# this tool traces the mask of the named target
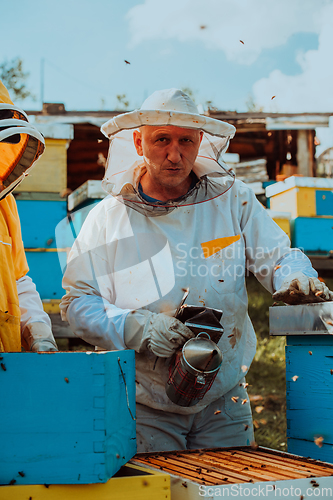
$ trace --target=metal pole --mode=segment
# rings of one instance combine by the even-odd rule
[[[40,95],[42,108],[43,108],[44,98],[44,73],[45,59],[43,58],[41,59],[40,78]]]

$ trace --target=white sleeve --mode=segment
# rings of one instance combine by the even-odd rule
[[[306,255],[298,249],[291,249],[289,239],[285,232],[273,221],[266,211],[258,201],[253,193],[249,193],[249,187],[241,190],[241,197],[243,209],[242,214],[242,230],[246,244],[246,251],[247,267],[257,278],[266,289],[272,293],[279,289],[282,282],[288,275],[296,271],[300,271],[308,276],[317,277],[317,272],[313,269],[310,261]]]
[[[99,240],[95,225],[91,223],[87,218],[78,237],[75,242],[69,255],[67,266],[63,279],[63,287],[67,292],[62,299],[60,306],[62,319],[68,321],[72,330],[76,335],[92,345],[110,350],[114,349],[119,350],[127,348],[124,342],[124,323],[129,310],[122,309],[114,305],[115,299],[113,284],[113,259],[109,252],[113,245],[99,244]]]
[[[23,332],[27,325],[31,323],[39,322],[47,324],[51,329],[51,322],[49,316],[44,311],[41,299],[31,278],[27,275],[26,275],[16,281],[21,317],[21,331]]]
[[[111,304],[106,303],[104,298],[93,295],[84,295],[73,300],[67,309],[66,316],[72,330],[76,335],[92,345],[109,350],[118,350],[127,349],[124,340],[124,326],[127,315],[130,311],[121,309]]]

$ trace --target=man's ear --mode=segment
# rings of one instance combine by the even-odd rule
[[[203,138],[203,131],[200,131],[200,144]]]
[[[139,156],[143,156],[142,143],[142,135],[141,130],[135,130],[133,133],[133,139],[136,150]]]

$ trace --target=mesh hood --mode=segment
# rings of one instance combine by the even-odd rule
[[[101,184],[105,191],[134,209],[151,216],[165,214],[178,206],[190,205],[207,201],[219,196],[228,190],[234,183],[234,174],[223,162],[221,156],[228,148],[230,139],[235,135],[235,126],[199,114],[195,105],[188,96],[178,89],[170,89],[156,92],[143,103],[142,109],[116,116],[103,125],[101,130],[110,140],[110,144],[105,176]],[[147,125],[156,126],[172,126],[203,131],[203,136],[198,155],[193,164],[192,171],[197,179],[196,184],[182,197],[166,202],[147,202],[140,195],[138,188],[140,179],[146,172],[146,167],[142,157],[137,154],[133,139],[133,130]]]

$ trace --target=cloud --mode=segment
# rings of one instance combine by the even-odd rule
[[[302,71],[300,74],[293,76],[283,74],[280,70],[274,70],[267,78],[263,78],[256,82],[253,87],[253,91],[254,101],[268,111],[289,112],[333,112],[333,93],[332,89],[333,75],[332,53],[333,41],[333,4],[329,3],[320,12],[321,15],[319,25],[319,44],[317,50],[310,50],[305,53],[299,55],[297,59],[301,67]],[[271,101],[273,95],[277,96]]]
[[[246,65],[252,64],[259,56],[263,49],[269,49],[284,44],[291,35],[298,32],[307,32],[318,33],[320,28],[321,11],[331,0],[278,0],[167,0],[147,0],[130,9],[127,15],[131,37],[129,44],[133,47],[147,40],[172,39],[182,42],[201,42],[206,48],[214,50],[223,50],[228,60]]]

